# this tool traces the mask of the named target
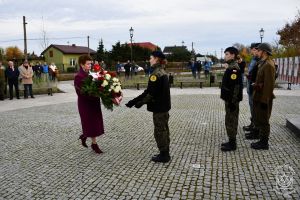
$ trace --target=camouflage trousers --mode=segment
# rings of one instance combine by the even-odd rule
[[[271,114],[273,102],[273,100],[271,100],[267,105],[267,109],[262,109],[261,107],[261,103],[257,101],[254,101],[253,103],[254,115],[254,121],[255,125],[259,130],[260,139],[265,139],[269,138],[270,132],[270,125],[269,121]]]
[[[225,123],[227,134],[230,140],[236,140],[237,130],[238,125],[239,107],[239,103],[236,103],[234,104],[236,108],[234,111],[230,111],[229,104],[228,102],[225,102],[225,113],[226,111],[225,118]]]
[[[170,136],[168,124],[169,118],[169,113],[167,112],[163,112],[165,113],[153,113],[154,129],[154,135],[157,145],[158,149],[161,151],[169,151],[170,140]]]

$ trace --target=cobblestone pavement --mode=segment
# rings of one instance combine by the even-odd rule
[[[81,129],[76,102],[61,103],[53,105],[45,105],[1,112],[0,131],[0,160],[0,199],[176,199],[300,199],[300,138],[286,128],[285,123],[286,114],[300,114],[300,107],[299,96],[278,96],[274,103],[274,108],[271,121],[270,151],[257,151],[250,148],[251,141],[246,141],[241,126],[249,124],[249,114],[246,95],[240,106],[239,128],[237,140],[238,148],[235,152],[224,153],[220,151],[220,144],[227,139],[224,122],[224,106],[218,95],[210,94],[172,95],[172,109],[170,113],[171,150],[172,160],[169,164],[155,164],[150,161],[151,156],[157,152],[153,134],[152,116],[144,107],[140,109],[128,109],[123,105],[112,112],[103,109],[106,134],[98,139],[98,143],[105,153],[101,155],[97,155],[92,152],[90,147],[86,149],[80,145],[78,139]],[[293,184],[294,191],[289,196],[276,193],[276,167],[287,164],[294,169]],[[129,101],[128,96],[123,103]]]

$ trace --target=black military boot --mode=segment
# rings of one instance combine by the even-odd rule
[[[235,151],[236,149],[236,140],[232,139],[230,139],[229,142],[225,143],[222,143],[221,148],[222,151]]]
[[[153,156],[151,160],[154,162],[160,162],[165,163],[169,162],[171,158],[169,154],[169,151],[161,151],[160,154]]]
[[[268,138],[264,138],[260,139],[258,142],[252,143],[251,144],[251,148],[258,150],[267,150],[269,149]]]
[[[259,129],[255,128],[253,130],[248,133],[245,134],[246,139],[249,140],[259,139]]]

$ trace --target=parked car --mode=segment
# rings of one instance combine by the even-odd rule
[[[135,67],[137,67],[137,71],[140,72],[140,71],[144,71],[143,67],[140,66],[136,64],[135,63]],[[124,65],[127,63],[122,63],[121,66],[120,72],[125,72],[125,70]]]

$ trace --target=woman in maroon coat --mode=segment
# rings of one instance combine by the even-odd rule
[[[79,137],[84,147],[88,147],[86,143],[87,137],[91,137],[92,141],[91,148],[98,154],[102,153],[96,141],[96,138],[104,133],[103,119],[102,114],[100,102],[100,98],[90,96],[86,96],[81,93],[81,86],[85,78],[88,77],[89,70],[91,69],[92,59],[89,55],[81,55],[79,58],[79,62],[80,68],[79,72],[76,74],[74,82],[75,89],[78,96],[78,108],[81,120],[83,134]]]

